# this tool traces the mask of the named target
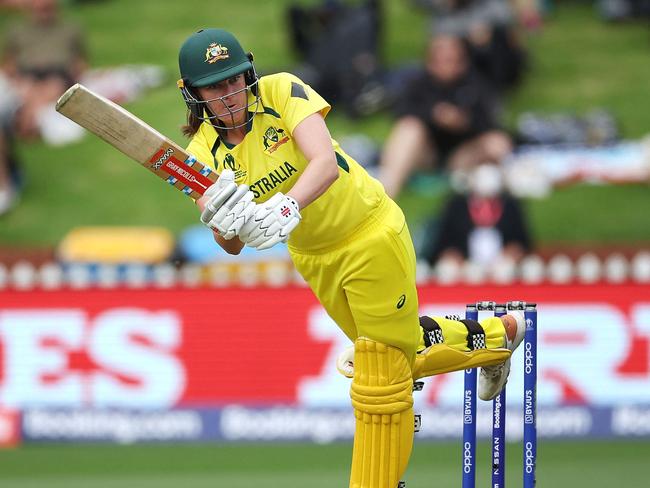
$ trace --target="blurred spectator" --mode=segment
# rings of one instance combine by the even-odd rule
[[[14,186],[11,180],[9,161],[8,141],[5,135],[4,131],[0,131],[0,216],[9,211],[15,202],[17,192],[14,190]]]
[[[549,11],[552,7],[553,0],[511,0],[510,2],[513,6],[513,10],[515,11],[519,24],[526,29],[533,31],[538,29],[542,26],[543,20],[543,15]]]
[[[66,89],[79,79],[86,67],[86,49],[83,35],[78,27],[60,18],[59,0],[29,0],[25,2],[29,15],[27,20],[8,27],[4,37],[3,70],[18,93],[21,101],[20,106],[16,114],[14,126],[17,136],[25,138],[32,138],[40,135],[39,120],[44,108],[51,106]]]
[[[620,140],[620,134],[619,123],[610,111],[600,108],[595,108],[590,110],[582,116],[578,116],[570,112],[543,113],[539,112],[523,112],[518,116],[516,126],[516,135],[518,143],[522,145],[536,144],[551,145],[593,146],[614,144]]]
[[[606,21],[621,21],[633,19],[650,18],[650,0],[598,0],[598,8],[601,15]]]
[[[391,197],[396,197],[412,172],[417,169],[437,164],[451,171],[466,172],[482,161],[500,161],[512,151],[512,142],[506,133],[498,129],[496,121],[496,100],[490,85],[472,70],[463,42],[459,38],[441,35],[430,39],[425,69],[413,78],[404,91],[403,98],[396,103],[397,120],[387,140],[380,159],[379,177]]]
[[[475,66],[483,74],[486,79],[493,83],[495,88],[501,91],[513,86],[520,80],[525,64],[525,51],[518,35],[516,14],[507,0],[413,0],[427,8],[432,14],[431,29],[432,35],[449,35],[463,38],[467,43]]]
[[[291,5],[288,11],[288,22],[292,46],[302,63],[294,72],[333,104],[341,104],[350,115],[364,115],[372,112],[379,108],[385,98],[380,79],[382,63],[380,57],[381,29],[381,0],[365,0],[354,2],[342,0],[323,0],[315,5]]]
[[[16,202],[18,195],[18,170],[16,162],[11,149],[12,143],[12,135],[11,126],[13,122],[16,105],[16,94],[13,90],[9,80],[0,73],[0,216],[10,210]]]
[[[520,202],[505,190],[501,168],[493,164],[481,164],[471,173],[469,191],[464,194],[454,193],[448,201],[438,221],[437,231],[426,237],[421,257],[433,265],[441,261],[452,261],[459,265],[466,259],[484,266],[509,261],[515,263],[531,250],[531,243],[528,228]]]
[[[0,10],[16,10],[24,7],[24,5],[27,0],[0,0]]]

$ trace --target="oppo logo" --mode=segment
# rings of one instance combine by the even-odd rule
[[[535,462],[533,452],[533,447],[531,442],[527,442],[525,446],[525,470],[527,474],[531,474],[534,470]]]
[[[464,446],[463,459],[463,467],[464,473],[469,474],[472,468],[472,462],[471,445],[469,442],[465,442],[463,448]]]
[[[525,358],[524,362],[525,366],[525,372],[526,374],[530,374],[532,373],[533,363],[533,357],[532,346],[530,343],[526,343],[525,346]]]

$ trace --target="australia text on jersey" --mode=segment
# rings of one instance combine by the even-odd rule
[[[256,198],[261,196],[272,190],[285,181],[290,178],[291,174],[299,172],[293,165],[286,161],[271,171],[265,176],[257,180],[257,181],[250,185],[250,189]]]

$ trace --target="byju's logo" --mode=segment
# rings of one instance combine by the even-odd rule
[[[463,420],[464,424],[473,424],[474,420],[472,409],[472,390],[465,390],[464,395],[464,415]]]

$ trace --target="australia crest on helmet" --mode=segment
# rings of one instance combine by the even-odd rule
[[[219,60],[229,58],[228,48],[219,44],[212,42],[206,50],[206,55],[205,62],[210,64],[214,63]]]

